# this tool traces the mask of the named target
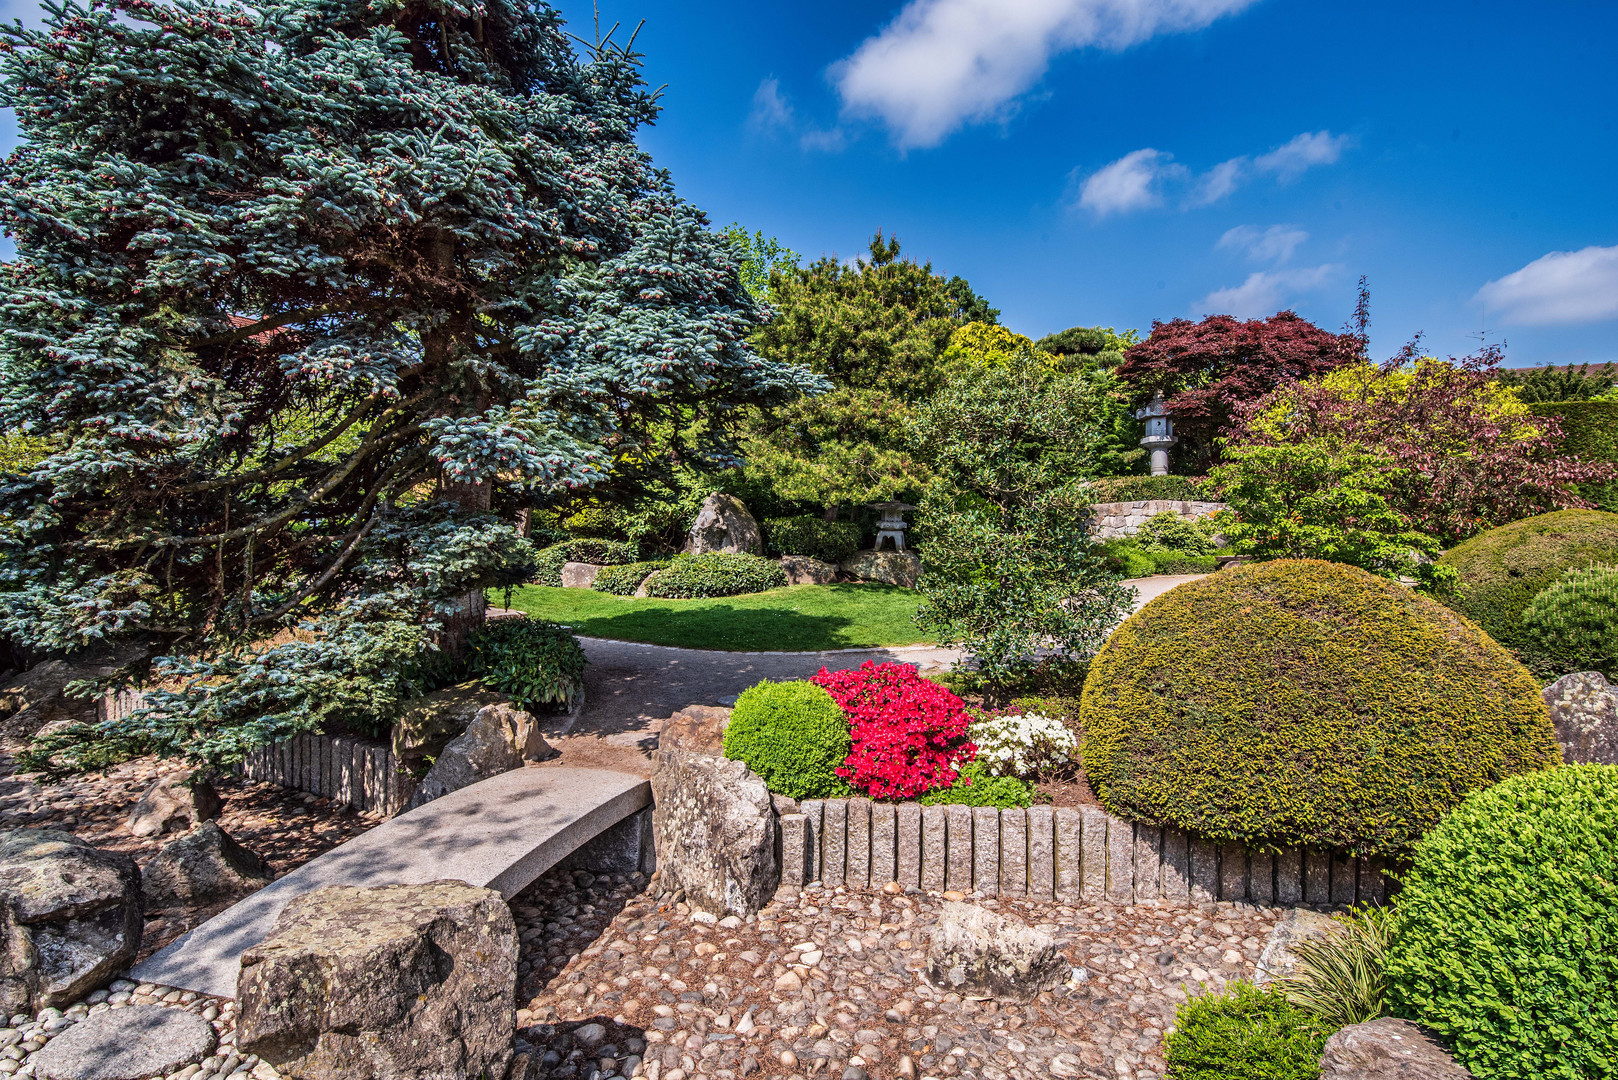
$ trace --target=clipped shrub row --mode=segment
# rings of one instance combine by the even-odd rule
[[[647,596],[663,598],[689,598],[722,597],[754,593],[785,586],[787,582],[785,572],[777,562],[749,554],[710,553],[677,557],[647,583]]]
[[[643,582],[653,573],[669,566],[669,560],[659,560],[604,566],[598,573],[592,584],[593,590],[621,596],[633,596]]]
[[[1215,498],[1215,490],[1205,477],[1163,476],[1126,476],[1095,479],[1087,482],[1087,493],[1094,503],[1105,503],[1160,500],[1177,501],[1207,501]]]
[[[575,538],[543,548],[535,557],[536,572],[533,580],[537,584],[555,587],[562,587],[561,570],[566,562],[578,562],[609,566],[631,564],[640,559],[637,546],[625,542],[592,538]]]
[[[764,537],[768,552],[774,556],[803,555],[834,563],[840,562],[859,550],[862,533],[860,526],[854,522],[828,521],[810,514],[792,517],[767,519],[764,523]]]

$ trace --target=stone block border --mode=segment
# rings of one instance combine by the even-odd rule
[[[244,777],[334,799],[360,810],[390,817],[404,810],[414,792],[417,781],[398,768],[397,761],[390,746],[354,738],[306,734],[248,753],[239,770]]]
[[[1385,902],[1390,890],[1383,860],[1358,858],[1328,850],[1293,848],[1275,852],[1193,837],[1183,831],[1127,821],[1092,807],[1006,809],[875,803],[864,798],[803,801],[797,812],[780,815],[782,889],[793,891],[812,882],[858,890],[880,889],[890,881],[933,891],[955,890],[993,896],[1112,904],[1244,901],[1265,905],[1341,906]]]
[[[1209,501],[1143,500],[1139,501],[1094,504],[1090,509],[1091,516],[1090,531],[1100,539],[1111,539],[1134,535],[1145,522],[1157,514],[1171,512],[1188,519],[1204,518],[1225,509],[1229,504]]]

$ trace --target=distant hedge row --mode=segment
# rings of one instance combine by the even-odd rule
[[[1618,401],[1568,401],[1531,404],[1530,408],[1536,415],[1554,416],[1560,419],[1564,432],[1563,451],[1587,460],[1618,461]],[[1603,510],[1618,511],[1618,480],[1604,483],[1580,485],[1581,494]]]

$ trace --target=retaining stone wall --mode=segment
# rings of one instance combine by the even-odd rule
[[[240,771],[246,778],[329,797],[358,809],[390,817],[404,810],[415,790],[416,780],[398,768],[397,760],[390,746],[354,738],[304,734],[247,754]]]
[[[1112,539],[1137,534],[1141,525],[1157,514],[1171,512],[1190,519],[1206,517],[1225,509],[1229,506],[1223,502],[1159,500],[1137,501],[1094,504],[1091,509],[1092,517],[1090,531],[1101,539]]]
[[[1389,890],[1382,859],[1357,859],[1339,852],[1293,848],[1276,853],[1193,837],[1182,831],[1129,822],[1096,809],[1036,807],[1016,809],[880,804],[862,798],[803,801],[798,812],[781,814],[782,888],[792,891],[814,881],[860,890],[879,889],[890,880],[921,888],[1090,903],[1250,901],[1257,904],[1326,906],[1384,902]]]

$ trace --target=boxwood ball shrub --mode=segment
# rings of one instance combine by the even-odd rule
[[[652,597],[669,598],[723,597],[753,593],[786,586],[786,574],[778,563],[758,556],[738,553],[709,553],[677,557],[647,585],[647,594]]]
[[[828,521],[810,514],[792,517],[767,519],[764,523],[764,535],[769,553],[773,555],[803,555],[835,563],[847,558],[859,550],[863,530],[854,522]]]
[[[1228,992],[1192,998],[1176,1010],[1175,1029],[1164,1038],[1164,1052],[1170,1080],[1320,1080],[1320,1057],[1333,1028],[1290,1002],[1274,987],[1261,988],[1239,981]]]
[[[805,681],[773,683],[764,681],[740,694],[723,737],[725,757],[743,762],[773,790],[798,799],[844,796],[850,793],[848,786],[836,773],[849,753],[851,743],[848,719],[826,690]]]
[[[1511,779],[1469,797],[1419,843],[1398,901],[1398,918],[1387,961],[1393,1010],[1431,1028],[1452,1045],[1457,1059],[1479,1077],[1491,1080],[1601,1080],[1618,1076],[1618,766],[1575,765]]]
[[[621,596],[632,596],[652,573],[665,568],[670,564],[667,560],[659,560],[605,566],[599,571],[591,586],[593,590]]]
[[[1445,603],[1482,626],[1496,640],[1513,648],[1529,644],[1520,619],[1534,597],[1561,578],[1564,573],[1598,564],[1618,564],[1618,514],[1589,510],[1565,510],[1532,517],[1484,532],[1448,551],[1438,562],[1455,570],[1458,577],[1451,591],[1442,597]]]
[[[587,660],[576,639],[562,625],[525,618],[503,618],[487,622],[473,634],[468,643],[469,668],[490,689],[506,694],[524,709],[557,711],[570,707],[583,691],[583,675]]]
[[[1312,560],[1278,560],[1239,567],[1180,585],[1150,602],[1118,628],[1094,658],[1081,699],[1082,758],[1089,781],[1106,808],[1122,816],[1173,825],[1204,836],[1259,845],[1308,845],[1349,849],[1370,855],[1402,852],[1469,793],[1519,773],[1546,768],[1559,761],[1559,751],[1537,681],[1511,654],[1457,614],[1395,582],[1343,564]]]

